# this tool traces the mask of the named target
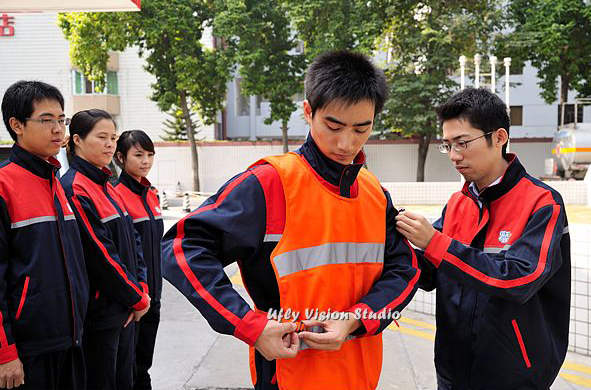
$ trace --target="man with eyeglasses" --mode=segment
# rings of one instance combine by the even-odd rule
[[[88,281],[78,226],[56,174],[61,164],[53,157],[60,151],[69,119],[65,117],[63,96],[55,87],[39,81],[18,81],[5,91],[1,106],[4,125],[15,142],[9,159],[0,164],[0,388],[53,389],[84,389],[86,385],[86,373],[81,345],[83,324],[88,302]]]
[[[423,217],[408,211],[397,216],[397,229],[417,247],[421,266],[420,288],[429,291],[436,289],[436,309],[437,331],[435,346],[435,362],[439,389],[505,390],[514,389],[549,389],[558,373],[567,351],[570,304],[570,240],[563,200],[558,192],[528,174],[515,155],[506,152],[510,124],[505,105],[495,94],[483,89],[466,89],[454,95],[437,110],[444,133],[440,151],[448,154],[451,161],[466,181],[461,191],[453,194],[444,209],[441,218],[432,225]]]

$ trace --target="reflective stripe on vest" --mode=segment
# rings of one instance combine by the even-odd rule
[[[305,248],[283,253],[275,257],[274,261],[279,275],[281,277],[297,272],[311,269],[317,267],[335,264],[358,263],[383,263],[384,251],[385,247],[384,243],[350,243],[329,243],[315,247]]]

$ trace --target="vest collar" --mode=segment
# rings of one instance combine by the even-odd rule
[[[107,182],[110,177],[111,177],[112,173],[108,168],[104,167],[100,169],[84,159],[78,156],[74,156],[71,166],[72,168],[81,173],[90,179],[97,184],[104,186]]]
[[[310,134],[309,134],[305,143],[295,152],[303,155],[312,168],[325,180],[330,184],[339,188],[340,196],[351,197],[351,186],[354,184],[360,170],[365,162],[365,155],[362,150],[355,158],[352,164],[344,165],[331,160],[322,153]]]
[[[15,143],[11,150],[10,161],[22,167],[28,171],[44,179],[50,179],[61,167],[61,165],[57,159],[51,156],[47,161],[31,153]]]
[[[508,153],[506,159],[509,164],[497,184],[484,188],[480,193],[478,199],[490,203],[509,192],[526,174],[525,169],[518,159],[516,155]],[[472,182],[465,182],[462,191],[465,195],[475,197],[470,192],[469,188]]]

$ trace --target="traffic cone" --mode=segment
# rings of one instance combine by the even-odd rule
[[[183,211],[188,212],[190,212],[190,204],[189,193],[187,192],[185,192],[183,196],[183,203],[182,207]]]
[[[162,210],[168,210],[169,206],[168,204],[167,195],[165,190],[162,191],[161,202],[161,206]]]

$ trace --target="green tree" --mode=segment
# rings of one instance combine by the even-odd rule
[[[269,125],[277,121],[281,122],[283,146],[284,153],[288,151],[288,123],[292,113],[298,108],[294,102],[294,96],[303,90],[303,76],[305,65],[304,57],[293,50],[297,46],[283,2],[270,0],[222,0],[222,10],[216,15],[214,27],[215,34],[225,38],[227,44],[236,48],[236,61],[239,65],[239,73],[242,78],[241,89],[245,94],[261,96],[270,102],[271,114],[263,123]]]
[[[476,2],[467,0],[452,2],[424,1],[420,3],[413,1],[393,1],[388,10],[390,24],[383,37],[381,46],[388,54],[387,71],[390,87],[390,95],[376,130],[383,136],[393,133],[418,138],[418,159],[416,181],[424,181],[425,164],[430,142],[440,132],[434,109],[447,99],[458,86],[451,76],[458,67],[458,59],[460,55],[472,55],[477,52],[487,52],[494,44],[495,36],[499,34],[502,23],[502,10],[497,1],[489,0]]]
[[[541,96],[549,105],[558,99],[562,106],[567,103],[569,89],[576,90],[581,97],[591,96],[591,4],[582,0],[512,0],[509,5],[510,25],[513,30],[502,43],[501,47],[508,55],[531,61],[531,65],[537,69],[540,80]],[[561,84],[558,90],[558,80]]]
[[[68,13],[59,15],[59,24],[70,43],[70,57],[74,65],[90,78],[100,83],[105,79],[108,51],[121,51],[127,48],[137,46],[146,61],[146,70],[154,76],[157,81],[152,85],[153,93],[151,97],[163,111],[168,111],[174,105],[181,108],[191,149],[193,176],[193,189],[199,192],[198,158],[191,112],[197,111],[205,124],[215,123],[217,114],[223,106],[226,90],[226,83],[230,80],[232,72],[232,52],[221,47],[214,50],[203,46],[201,42],[204,28],[211,25],[215,12],[208,0],[143,0],[141,11],[125,13]]]
[[[375,49],[376,39],[380,36],[387,25],[388,17],[387,11],[390,1],[382,0],[285,0],[293,27],[298,37],[304,43],[307,60],[311,60],[319,54],[329,50],[354,50],[369,54]]]
[[[165,141],[171,141],[175,142],[180,141],[188,141],[187,132],[187,128],[182,109],[176,106],[172,106],[168,113],[167,113],[171,118],[166,119],[163,123],[165,127],[164,131],[165,135],[159,137]],[[195,134],[198,134],[200,130],[196,130],[201,126],[194,117],[195,113],[191,112],[190,115],[193,129]]]

